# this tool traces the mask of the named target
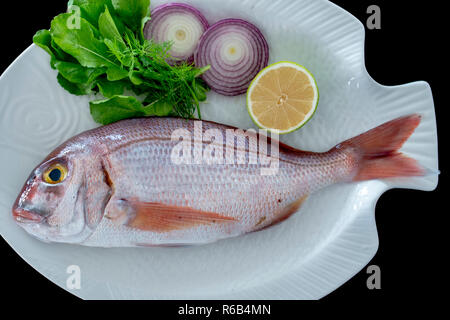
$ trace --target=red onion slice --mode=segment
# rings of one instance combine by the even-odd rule
[[[144,29],[144,34],[147,39],[160,43],[172,41],[173,43],[170,53],[173,58],[177,60],[192,62],[194,52],[197,47],[199,39],[209,26],[208,22],[201,12],[189,5],[180,3],[170,3],[156,7],[151,14],[151,19],[146,25]]]
[[[196,51],[194,57],[196,66],[200,68],[210,65],[211,67],[202,77],[212,90],[227,96],[234,96],[242,94],[246,92],[251,82],[260,71],[268,65],[269,57],[269,47],[263,35],[257,27],[246,21],[239,19],[226,19],[218,22],[210,27],[201,37]]]

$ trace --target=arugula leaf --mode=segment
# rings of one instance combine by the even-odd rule
[[[193,80],[192,85],[193,90],[196,96],[198,101],[202,102],[206,101],[207,97],[207,92],[209,91],[203,81],[198,78],[197,78]]]
[[[107,69],[107,79],[110,81],[116,81],[124,79],[128,77],[129,76],[129,72],[119,67],[112,67]]]
[[[33,37],[33,42],[40,47],[46,51],[50,56],[54,57],[54,54],[52,49],[51,48],[51,42],[52,38],[49,30],[39,30]]]
[[[61,73],[58,73],[57,79],[59,84],[65,89],[72,94],[80,96],[85,95],[91,94],[93,92],[92,90],[94,86],[94,82],[83,84],[79,84],[71,82],[64,77]]]
[[[140,85],[144,83],[144,81],[141,76],[143,75],[141,73],[137,71],[132,71],[134,72],[130,72],[129,77],[130,81],[135,85]]]
[[[155,115],[159,117],[163,117],[167,116],[172,115],[173,107],[171,104],[165,101],[158,101],[145,108],[148,108],[147,112]]]
[[[107,6],[104,12],[100,14],[98,22],[100,34],[106,39],[113,40],[119,43],[119,44],[123,44],[122,48],[124,48],[125,44],[120,33],[112,16]]]
[[[104,41],[109,50],[117,59],[120,63],[126,66],[131,66],[133,62],[133,58],[125,54],[127,47],[122,37],[110,12],[107,7],[104,12],[100,15],[99,22],[99,28],[101,35],[105,38]],[[125,78],[128,74],[128,72],[122,72],[115,69],[109,72],[108,76],[112,81],[119,80]],[[110,75],[110,73],[115,73],[115,75]]]
[[[141,102],[138,101],[135,97],[129,96],[115,96],[109,99],[97,101],[90,102],[90,108],[91,114],[94,120],[99,123],[104,125],[128,118],[145,116],[150,114],[145,112],[145,110]]]
[[[33,38],[33,42],[38,46],[45,50],[49,54],[51,58],[51,62],[50,62],[52,69],[57,69],[55,64],[59,61],[77,61],[66,53],[54,43],[51,34],[49,30],[40,30],[35,34]]]
[[[82,18],[80,18],[80,29],[70,29],[67,22],[70,17],[70,14],[61,14],[53,19],[50,32],[55,43],[65,51],[75,57],[82,66],[87,67],[119,67],[119,65],[112,59],[104,42],[99,40],[94,36],[95,29],[89,22]]]
[[[93,82],[96,78],[106,72],[106,68],[87,68],[75,63],[59,61],[58,60],[55,64],[56,69],[59,71],[62,76],[68,80],[73,83],[82,84],[89,84]]]
[[[97,82],[98,87],[100,92],[104,97],[109,98],[110,98],[117,95],[123,95],[125,88],[128,87],[128,83],[125,81],[110,81],[106,79],[99,79]]]
[[[117,14],[129,28],[133,31],[137,32],[141,35],[144,24],[149,20],[150,14],[150,0],[112,0],[112,4]]]
[[[55,43],[53,38],[52,37],[51,43],[51,47],[55,55],[55,58],[60,61],[62,61],[78,63],[78,61],[72,56],[68,54],[64,51]]]
[[[115,41],[113,41],[109,39],[104,39],[104,41],[110,51],[115,57],[123,66],[130,67],[133,65],[134,59],[133,55],[130,53],[126,45],[122,45],[121,42]]]
[[[45,50],[50,56],[50,64],[53,69],[56,69],[55,63],[57,62],[56,53],[52,46],[52,38],[49,30],[40,30],[35,34],[33,38],[33,42],[38,46]]]
[[[68,10],[73,6],[78,6],[80,9],[81,17],[87,20],[91,24],[97,28],[100,15],[105,9],[105,5],[111,9],[113,8],[110,0],[70,0],[68,3]]]

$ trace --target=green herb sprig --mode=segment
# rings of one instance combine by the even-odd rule
[[[58,71],[57,79],[60,85],[72,94],[79,95],[88,95],[99,92],[105,99],[90,101],[90,110],[95,121],[101,124],[107,124],[127,118],[146,116],[167,116],[174,115],[186,118],[201,117],[200,102],[205,101],[208,88],[200,77],[209,67],[200,69],[185,62],[175,63],[169,53],[172,43],[157,43],[145,39],[143,33],[144,24],[150,19],[150,0],[71,0],[68,4],[68,12],[58,15],[52,20],[50,30],[39,30],[33,38],[34,43],[44,49],[50,56],[50,66]]]

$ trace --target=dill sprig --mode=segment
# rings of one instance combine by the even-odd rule
[[[178,62],[171,56],[169,52],[172,46],[172,42],[159,43],[149,40],[141,40],[131,33],[124,36],[126,47],[121,49],[117,46],[112,48],[111,53],[116,56],[120,56],[119,61],[128,61],[128,66],[122,64],[122,68],[129,68],[128,72],[131,74],[132,90],[139,95],[145,94],[144,104],[148,107],[158,108],[160,106],[166,110],[168,105],[173,107],[173,112],[178,116],[185,118],[190,118],[194,117],[196,112],[201,119],[200,102],[206,100],[207,86],[199,77],[210,68],[197,69],[193,64],[185,62]]]

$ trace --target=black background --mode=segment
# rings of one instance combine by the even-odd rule
[[[442,43],[448,41],[448,28],[445,9],[434,1],[415,3],[410,1],[350,0],[335,0],[334,2],[354,15],[365,25],[368,15],[366,11],[369,5],[375,4],[381,7],[381,30],[366,30],[366,63],[368,71],[375,80],[386,85],[396,85],[421,80],[429,82],[434,94],[440,142],[440,183],[437,190],[431,193],[407,190],[392,190],[382,196],[376,207],[376,220],[379,232],[380,244],[378,252],[369,265],[376,264],[381,268],[381,290],[368,290],[366,286],[367,275],[366,268],[339,289],[323,299],[317,304],[342,303],[365,302],[374,307],[382,303],[391,301],[398,305],[400,297],[411,306],[413,301],[437,297],[434,288],[444,285],[446,267],[442,260],[446,252],[436,248],[442,243],[444,220],[448,210],[444,198],[448,191],[448,161],[443,151],[445,147],[444,131],[448,125],[448,100],[445,95],[449,93],[445,76],[448,54]],[[65,10],[65,1],[52,2],[48,1],[6,1],[1,4],[9,9],[2,9],[0,44],[1,48],[0,72],[4,71],[22,51],[30,45],[33,34],[39,29],[48,28],[52,17]],[[78,299],[46,280],[19,257],[4,241],[0,240],[1,249],[2,291],[7,292],[11,302],[45,304],[80,303]],[[298,311],[302,302],[274,304],[272,314],[284,310]],[[176,314],[176,303],[165,303],[152,306],[164,308],[166,314]]]

